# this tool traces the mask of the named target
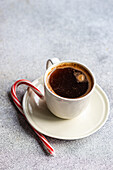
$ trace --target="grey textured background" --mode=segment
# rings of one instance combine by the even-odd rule
[[[3,0],[5,1],[0,0],[0,170],[43,170],[59,170],[64,169],[87,170],[113,170],[113,87],[113,0],[56,0]],[[108,96],[110,101],[110,115],[108,120],[104,126],[97,132],[89,137],[79,140],[72,141],[58,140],[47,137],[48,140],[54,148],[56,152],[56,157],[51,157],[45,154],[36,135],[34,133],[13,104],[10,95],[10,86],[18,79],[25,78],[31,81],[39,77],[44,73],[46,60],[53,57],[57,57],[61,60],[66,59],[73,59],[84,63],[91,68],[95,75],[98,83],[104,90]],[[21,86],[18,90],[19,99],[24,93],[26,88]]]

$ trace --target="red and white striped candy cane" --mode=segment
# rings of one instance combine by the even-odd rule
[[[17,97],[16,93],[16,89],[19,85],[23,84],[28,86],[29,87],[30,87],[42,100],[44,96],[42,94],[31,82],[25,79],[21,79],[19,80],[18,80],[12,85],[11,90],[11,95],[14,102],[17,107],[22,114],[25,118],[26,120],[25,114],[24,114],[22,106],[20,102]],[[32,128],[38,136],[46,148],[47,150],[50,154],[50,155],[54,155],[54,150],[45,137],[39,132],[31,125]]]

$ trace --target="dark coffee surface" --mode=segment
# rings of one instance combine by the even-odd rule
[[[80,70],[78,70],[72,67],[67,67],[63,68],[57,68],[53,70],[49,77],[49,83],[53,91],[58,95],[62,97],[71,98],[76,98],[84,95],[87,91],[89,87],[89,83],[86,75]]]

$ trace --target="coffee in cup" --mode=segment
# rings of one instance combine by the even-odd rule
[[[74,99],[82,97],[88,94],[91,90],[93,86],[94,82],[92,76],[88,70],[83,66],[77,63],[62,63],[52,68],[50,72],[48,73],[47,80],[47,84],[50,91],[57,95],[61,97]]]

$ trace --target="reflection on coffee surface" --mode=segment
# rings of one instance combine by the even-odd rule
[[[93,85],[93,81],[91,76],[89,72],[83,67],[81,65],[70,63],[62,65],[56,67],[52,70],[48,76],[48,86],[51,91],[56,94],[62,97],[69,98],[78,98],[83,96],[90,92],[91,89]]]

